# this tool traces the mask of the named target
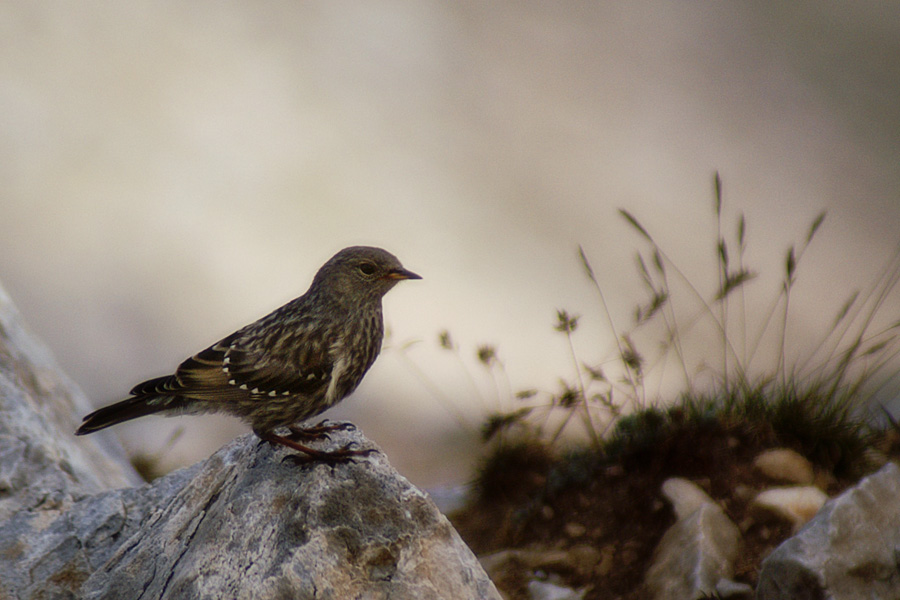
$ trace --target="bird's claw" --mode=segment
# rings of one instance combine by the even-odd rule
[[[306,465],[311,463],[320,462],[333,465],[340,463],[356,463],[355,458],[368,456],[379,451],[374,448],[368,448],[357,450],[352,448],[358,444],[351,441],[340,448],[332,451],[322,451],[315,454],[302,453],[296,454],[289,454],[282,458],[282,463],[288,461],[298,465]]]
[[[291,434],[289,437],[294,440],[311,439],[331,439],[329,433],[335,431],[352,431],[357,428],[353,423],[347,422],[342,422],[331,424],[327,424],[329,420],[325,419],[315,425],[308,427],[299,427],[295,426],[289,427]]]
[[[318,431],[311,428],[307,429],[291,428],[290,433],[287,438],[294,441],[309,440],[319,440],[323,439],[327,440],[331,440],[330,435],[325,431]]]

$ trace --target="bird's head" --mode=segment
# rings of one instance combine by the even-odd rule
[[[394,255],[380,248],[364,246],[355,246],[341,250],[322,266],[314,278],[313,288],[325,288],[343,298],[364,301],[370,299],[379,299],[400,281],[407,279],[422,279],[419,275],[405,269]]]

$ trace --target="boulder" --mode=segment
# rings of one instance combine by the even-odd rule
[[[757,590],[758,600],[791,600],[820,599],[859,600],[875,598],[900,598],[900,568],[897,563],[900,552],[900,468],[890,462],[877,472],[861,480],[857,485],[826,503],[816,516],[794,536],[783,543],[766,558],[762,564]]]
[[[291,452],[262,443],[253,435],[240,436],[203,462],[142,485],[108,433],[77,438],[72,434],[81,416],[91,408],[85,398],[57,368],[49,353],[26,332],[7,296],[0,289],[0,597],[115,599],[127,598],[192,599],[217,598],[375,599],[500,598],[480,564],[430,498],[397,473],[380,452],[344,464],[297,463],[285,459]],[[359,431],[342,431],[321,442],[323,449],[353,442],[362,448],[374,447]]]

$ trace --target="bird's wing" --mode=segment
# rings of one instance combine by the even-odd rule
[[[149,381],[132,390],[133,394],[148,392],[158,394],[172,393],[199,399],[225,401],[232,399],[245,399],[249,396],[268,397],[280,395],[314,395],[327,389],[331,378],[332,366],[326,353],[303,352],[302,347],[296,365],[272,353],[262,354],[247,347],[237,332],[184,361],[178,368],[174,376]]]
[[[294,360],[287,360],[282,356],[272,353],[262,357],[250,350],[234,344],[226,353],[224,359],[230,384],[259,396],[298,395],[315,396],[327,389],[331,379],[333,366],[326,353],[316,353],[299,349],[299,353]]]
[[[237,387],[229,385],[227,374],[223,369],[224,355],[236,335],[233,334],[181,363],[174,374],[149,380],[135,386],[130,393],[136,396],[187,396],[203,399],[217,399],[226,401],[232,399],[246,398],[247,393]]]

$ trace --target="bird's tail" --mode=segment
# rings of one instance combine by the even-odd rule
[[[185,400],[172,396],[166,397],[143,395],[139,395],[99,409],[87,415],[75,434],[80,435],[89,434],[106,428],[116,424],[140,417],[165,411],[169,412],[178,409]]]

